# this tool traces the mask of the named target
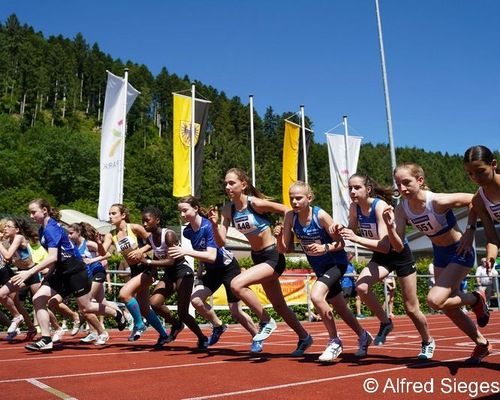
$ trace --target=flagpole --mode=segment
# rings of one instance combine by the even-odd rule
[[[349,153],[348,142],[349,144],[348,137],[349,137],[348,126],[347,116],[343,116],[344,134],[345,149],[346,165],[346,169],[348,178],[350,177],[351,173],[349,169],[350,164],[349,163]]]
[[[195,86],[196,85],[192,84],[191,91],[191,127],[190,131],[191,135],[190,148],[190,168],[191,190],[191,195],[194,196],[195,194],[195,169],[194,171],[195,165]]]
[[[306,143],[305,122],[305,118],[304,107],[302,104],[300,107],[301,119],[302,141],[303,159],[304,165],[304,169],[305,183],[308,183],[308,179],[307,158],[307,150]]]
[[[120,191],[119,189],[120,196],[119,203],[123,203],[123,199],[124,195],[123,191],[124,179],[124,171],[125,153],[126,131],[127,126],[126,122],[127,110],[128,85],[128,75],[129,69],[125,67],[124,72],[124,86],[125,94],[123,104],[123,133],[122,154],[120,167],[121,171]]]
[[[250,125],[251,147],[251,158],[252,180],[252,184],[255,188],[256,185],[255,172],[255,158],[254,137],[254,125],[253,104],[253,95],[249,95],[250,115]]]
[[[396,159],[393,136],[392,115],[391,111],[390,100],[386,68],[382,29],[379,6],[379,1],[375,0],[377,21],[379,42],[381,59],[383,79],[385,99],[387,123],[389,139],[389,143],[391,159],[391,168],[392,166],[391,176],[396,167]],[[393,186],[396,187],[395,182],[393,177]]]

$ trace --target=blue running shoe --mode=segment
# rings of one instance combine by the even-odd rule
[[[251,349],[251,353],[258,353],[262,352],[263,346],[263,340],[253,340],[252,342]]]
[[[222,325],[217,327],[213,327],[212,334],[209,338],[208,341],[208,346],[210,346],[214,345],[219,341],[220,337],[228,328],[229,327],[225,324]]]

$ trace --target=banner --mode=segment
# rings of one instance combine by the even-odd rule
[[[309,275],[299,276],[293,276],[287,277],[286,275],[282,275],[279,279],[282,290],[286,303],[290,305],[307,304],[307,281],[309,278],[309,288],[311,288],[316,279]],[[213,306],[223,306],[228,305],[225,288],[222,284],[221,286],[213,295]],[[258,284],[250,286],[251,290],[256,294],[261,304],[265,306],[272,304],[267,297],[262,286]]]
[[[283,146],[282,175],[282,189],[283,203],[289,207],[291,207],[289,200],[289,188],[295,181],[300,180],[305,181],[304,158],[302,143],[300,126],[285,119],[285,128]],[[306,129],[306,153],[308,151],[312,135],[312,131]]]
[[[348,226],[348,212],[350,204],[350,199],[348,187],[348,180],[351,174],[356,173],[361,142],[362,137],[351,136],[347,136],[347,153],[346,151],[346,135],[326,134],[327,140],[329,159],[332,199],[332,216],[335,223],[339,223],[345,226]],[[349,164],[347,167],[347,154],[349,158]]]
[[[123,202],[123,185],[124,155],[126,115],[140,92],[139,92],[129,84],[125,85],[125,79],[117,76],[107,71],[108,77],[105,97],[101,135],[100,162],[100,182],[98,212],[98,219],[104,221],[109,221],[108,213],[112,204]]]
[[[191,109],[192,97],[184,96],[173,92],[173,196],[180,197],[191,195],[191,179],[190,156],[191,132]],[[197,197],[200,197],[201,180],[202,174],[203,152],[205,134],[208,116],[208,109],[210,102],[205,100],[195,99],[195,164],[194,168],[195,174],[195,188],[194,192]]]

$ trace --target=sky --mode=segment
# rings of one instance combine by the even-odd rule
[[[239,96],[245,105],[250,94],[254,94],[254,107],[261,117],[270,105],[276,113],[295,112],[304,104],[306,115],[312,120],[316,142],[325,142],[325,132],[343,133],[342,116],[348,115],[349,134],[363,137],[363,143],[389,143],[375,8],[375,0],[255,0],[251,1],[223,0],[183,0],[108,1],[4,0],[0,4],[0,22],[14,12],[21,21],[47,36],[60,34],[71,39],[80,31],[89,44],[98,43],[102,51],[122,60],[146,65],[155,76],[164,66],[171,73],[190,77],[225,92],[228,97]],[[380,0],[380,4],[395,146],[422,148],[426,150],[462,154],[471,145],[482,144],[494,150],[500,150],[500,1],[494,0]]]

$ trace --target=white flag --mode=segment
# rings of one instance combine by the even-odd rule
[[[346,150],[346,135],[326,134],[327,138],[331,182],[332,200],[332,216],[335,223],[339,223],[345,226],[348,226],[348,213],[350,202],[348,187],[348,180],[351,174],[356,173],[361,141],[362,137],[351,136],[347,136],[347,153]],[[350,161],[347,166],[347,156]]]
[[[127,91],[125,84],[125,79],[117,76],[107,71],[108,77],[105,97],[101,137],[100,160],[100,186],[98,212],[98,219],[105,221],[109,219],[108,214],[110,206],[115,203],[122,203],[123,199],[123,180],[126,115],[130,109],[139,93],[137,90],[127,83]]]

